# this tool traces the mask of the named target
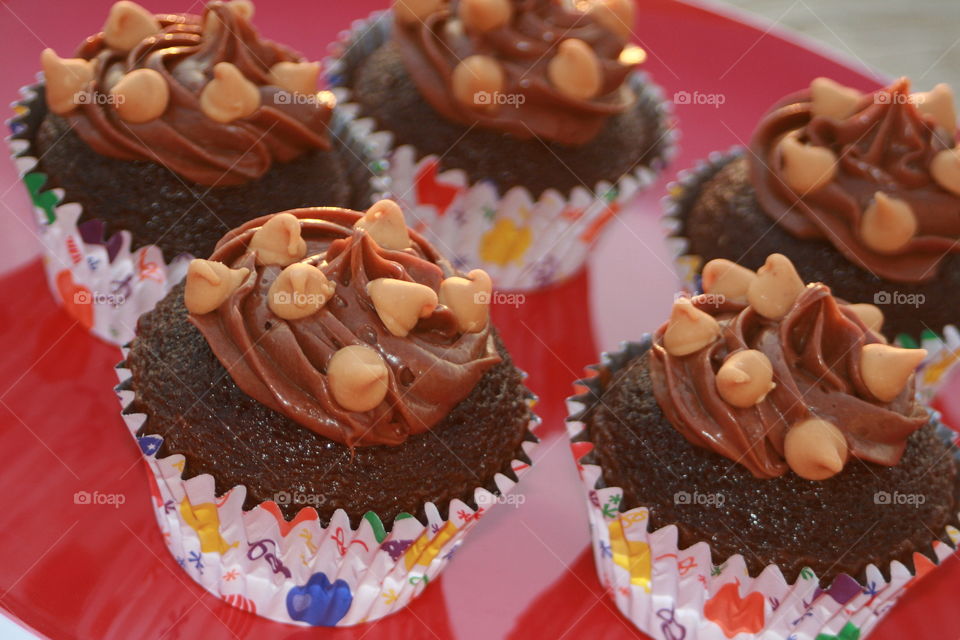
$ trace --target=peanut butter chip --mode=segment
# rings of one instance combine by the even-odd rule
[[[862,99],[862,95],[859,91],[842,85],[828,78],[818,77],[810,84],[811,98],[811,110],[814,116],[821,116],[841,120],[853,115]]]
[[[393,4],[393,9],[395,18],[401,25],[412,25],[420,23],[430,15],[439,11],[444,6],[444,0],[396,0]]]
[[[438,295],[430,287],[418,283],[388,278],[380,278],[367,283],[367,290],[382,321],[391,334],[403,338],[414,328],[421,318],[430,317],[438,303]]]
[[[512,6],[509,0],[460,0],[458,8],[458,15],[466,28],[477,31],[484,32],[496,29],[505,26],[510,22],[512,15]]]
[[[960,149],[945,149],[937,153],[932,160],[930,168],[931,174],[934,179],[940,187],[957,195],[960,195]]]
[[[634,0],[592,0],[589,6],[588,12],[596,21],[619,37],[625,40],[630,38],[635,18],[635,11]]]
[[[381,200],[373,205],[353,227],[365,231],[380,247],[390,250],[402,250],[411,247],[411,241],[402,210],[397,203],[391,200]]]
[[[849,309],[853,311],[868,328],[873,331],[878,333],[881,331],[884,320],[883,312],[876,306],[872,304],[862,303],[847,305]]]
[[[773,371],[771,363],[765,354],[760,351],[751,349],[738,351],[727,358],[716,375],[716,382],[718,393],[727,403],[740,408],[752,407],[765,399],[767,395],[775,386],[773,382]]]
[[[785,457],[788,464],[795,473],[804,479],[818,481],[832,477],[842,470],[848,457],[848,445],[841,431],[832,423],[819,419],[810,419],[794,425],[787,432],[784,443]]]
[[[451,78],[452,93],[455,99],[461,104],[467,107],[478,110],[494,110],[498,107],[496,101],[489,98],[493,95],[502,91],[505,84],[505,77],[503,69],[497,60],[491,57],[482,55],[474,55],[466,58],[454,68]]]
[[[877,192],[872,203],[864,213],[860,227],[860,235],[866,246],[879,253],[894,253],[902,249],[915,236],[918,225],[917,219],[908,203],[900,199],[892,198],[881,192]]]
[[[805,288],[804,284],[791,261],[781,254],[770,254],[765,263],[757,272],[757,279],[750,285],[747,295],[747,299],[751,307],[761,315],[772,320],[778,320],[786,315]]]
[[[917,107],[920,112],[930,118],[937,125],[945,129],[952,135],[956,133],[956,114],[954,96],[950,86],[941,82],[930,91],[913,95]]]
[[[273,265],[286,266],[303,259],[307,250],[305,241],[302,236],[302,229],[299,219],[291,213],[281,213],[273,216],[259,229],[254,233],[247,248],[256,252],[256,262],[260,265]]]
[[[569,98],[576,100],[585,100],[593,98],[599,94],[602,83],[602,72],[599,60],[596,54],[590,46],[580,39],[572,38],[560,42],[557,52],[548,64],[547,75],[552,85],[562,94]]]
[[[41,63],[45,79],[46,101],[48,108],[54,113],[60,115],[67,114],[78,106],[78,94],[82,92],[93,79],[95,67],[95,61],[78,58],[65,59],[61,58],[51,49],[47,48],[41,53]]]
[[[223,263],[200,259],[194,259],[189,264],[185,282],[184,300],[186,308],[190,313],[201,315],[214,311],[240,286],[249,274],[249,268],[232,269]]]
[[[317,92],[317,81],[320,69],[319,62],[279,62],[272,66],[270,71],[271,81],[274,85],[286,91],[294,93],[311,94]]]
[[[161,25],[154,15],[138,4],[125,0],[121,0],[113,5],[103,28],[103,35],[105,43],[111,48],[123,52],[130,51],[145,39],[161,31]]]
[[[926,357],[927,353],[926,349],[905,349],[882,344],[869,344],[864,346],[861,353],[860,372],[864,383],[872,395],[882,402],[891,402],[905,389],[911,377]]]
[[[145,68],[140,68],[132,71],[121,78],[110,92],[114,99],[114,104],[121,119],[131,123],[145,123],[160,117],[166,109],[169,102],[169,86],[165,78],[156,70]]]
[[[237,17],[248,22],[252,20],[255,10],[254,4],[249,0],[231,0],[225,4],[229,10]],[[209,37],[215,34],[220,25],[220,21],[217,18],[216,14],[212,12],[207,12],[204,24],[204,34]]]
[[[836,174],[838,158],[829,148],[812,146],[801,143],[794,135],[787,135],[780,141],[779,148],[783,167],[782,171],[784,179],[788,187],[801,196],[820,189],[833,180]]]
[[[757,278],[756,273],[727,259],[715,259],[708,262],[704,267],[702,274],[702,282],[705,293],[724,297],[724,301],[747,303],[747,292],[750,286]]]
[[[204,114],[216,121],[226,123],[252,115],[260,107],[261,99],[258,87],[246,78],[236,66],[228,62],[220,62],[214,66],[214,77],[203,89],[200,94],[200,106]]]
[[[321,309],[334,294],[335,286],[320,269],[312,265],[297,262],[286,267],[271,285],[268,294],[268,306],[275,315],[286,320],[297,320],[313,315]]]
[[[382,403],[387,394],[389,382],[389,370],[382,357],[374,350],[366,346],[352,345],[338,350],[329,361],[327,369],[328,382],[335,401],[346,410],[356,412],[365,412],[373,409]]]
[[[456,276],[445,279],[440,285],[439,303],[449,308],[457,319],[460,331],[464,333],[478,333],[486,327],[489,320],[489,307],[492,290],[492,282],[488,274],[479,268],[468,273],[466,278]]]
[[[711,344],[719,338],[721,330],[719,325],[715,318],[693,306],[689,298],[681,298],[675,301],[663,338],[664,347],[670,355],[677,357],[689,355],[702,349]]]

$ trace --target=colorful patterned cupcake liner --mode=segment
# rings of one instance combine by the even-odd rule
[[[357,529],[352,527],[347,512],[337,509],[327,526],[322,526],[313,507],[303,508],[288,522],[274,500],[265,502],[247,511],[243,508],[247,488],[239,484],[218,497],[213,476],[206,474],[184,479],[186,459],[180,454],[157,458],[163,439],[157,435],[136,436],[147,415],[124,413],[134,399],[134,392],[118,388],[117,393],[124,411],[123,419],[139,447],[145,462],[155,516],[167,547],[181,568],[204,589],[236,608],[279,622],[303,626],[350,626],[376,620],[404,608],[439,575],[473,526],[512,490],[531,463],[517,458],[510,463],[516,481],[499,472],[494,479],[499,496],[484,488],[474,489],[475,509],[457,498],[449,502],[445,519],[434,503],[425,503],[426,525],[410,514],[398,515],[389,531],[374,512],[365,513]],[[532,433],[541,420],[534,415],[528,427],[528,440],[521,445],[527,460],[538,442]],[[121,384],[129,378],[132,373],[121,365],[116,369]],[[535,399],[531,393],[529,402],[532,409]]]
[[[150,309],[184,276],[191,256],[184,254],[166,260],[159,248],[149,245],[132,250],[130,233],[122,230],[106,239],[104,222],[96,219],[78,222],[84,209],[77,203],[63,203],[64,193],[60,188],[46,188],[47,176],[41,172],[31,143],[47,111],[43,95],[42,74],[38,74],[40,82],[20,89],[21,99],[13,104],[15,116],[7,122],[11,132],[7,140],[12,159],[32,201],[48,284],[53,296],[78,323],[110,344],[123,345],[133,338],[137,317]],[[370,187],[374,194],[388,191],[382,160],[369,154],[370,146],[354,138],[344,110],[336,110],[330,126],[335,146],[353,173],[371,172]]]
[[[804,569],[793,584],[788,583],[777,565],[769,565],[756,576],[751,576],[741,555],[732,556],[720,565],[713,565],[709,543],[702,541],[682,550],[678,544],[678,530],[674,524],[650,531],[648,508],[640,507],[621,512],[622,488],[604,486],[602,467],[587,461],[595,445],[587,439],[586,425],[578,421],[600,390],[597,377],[579,381],[589,392],[568,399],[568,434],[585,493],[596,569],[601,583],[609,591],[620,611],[645,633],[657,640],[724,640],[753,637],[769,640],[863,640],[911,585],[955,552],[951,545],[936,540],[932,546],[936,564],[923,554],[914,553],[915,573],[898,561],[891,562],[888,581],[874,564],[867,567],[865,584],[843,573],[824,591],[812,569]],[[650,348],[650,335],[641,342],[622,343],[622,351],[603,354],[601,364],[591,368],[615,372]],[[956,434],[940,422],[937,432],[947,443],[956,443]],[[948,525],[945,532],[955,548],[960,542],[960,530]],[[960,450],[954,452],[960,461]]]
[[[693,293],[702,293],[700,273],[704,260],[701,256],[691,253],[688,240],[681,235],[683,214],[699,195],[702,185],[730,162],[741,156],[744,151],[742,147],[737,146],[724,153],[714,152],[705,160],[701,160],[692,168],[679,172],[675,180],[668,185],[668,195],[663,198],[664,224],[669,235],[667,241],[683,287]],[[926,348],[929,355],[920,366],[917,381],[918,395],[927,404],[947,381],[952,370],[960,361],[960,331],[955,325],[947,325],[937,332],[928,329],[918,336],[903,334],[897,335],[893,343],[906,348]]]
[[[458,268],[483,267],[503,290],[528,290],[546,287],[574,275],[583,266],[591,248],[605,226],[638,193],[652,185],[667,162],[675,156],[678,136],[670,103],[664,100],[663,92],[644,72],[631,75],[630,82],[641,103],[662,115],[658,134],[662,147],[661,155],[648,166],[639,167],[615,182],[600,181],[592,191],[580,186],[573,189],[568,199],[552,188],[535,200],[527,189],[518,186],[502,194],[490,180],[471,183],[464,170],[439,171],[439,158],[433,154],[422,158],[411,144],[394,148],[392,133],[378,130],[371,118],[358,118],[360,106],[350,102],[350,91],[343,86],[345,69],[354,68],[389,38],[392,26],[391,12],[376,12],[366,19],[357,21],[332,44],[326,66],[328,81],[343,108],[349,110],[356,137],[368,140],[377,150],[376,155],[390,158],[387,170],[392,189],[391,195],[401,203],[414,229],[447,254]]]

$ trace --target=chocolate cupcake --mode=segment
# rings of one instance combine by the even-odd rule
[[[392,191],[417,227],[466,264],[480,264],[496,273],[499,286],[528,289],[564,279],[581,266],[589,245],[625,201],[650,182],[670,153],[673,137],[660,93],[637,69],[646,53],[629,42],[635,18],[632,0],[609,0],[580,3],[580,10],[558,0],[437,0],[424,2],[396,2],[393,9],[355,27],[333,51],[329,80],[390,149]]]
[[[250,22],[253,9],[249,2],[210,2],[201,16],[183,13],[153,15],[134,3],[122,1],[113,5],[102,32],[85,39],[72,58],[61,58],[48,48],[41,57],[44,76],[14,126],[15,138],[27,145],[15,149],[16,155],[35,159],[27,185],[44,214],[44,233],[50,261],[59,271],[50,280],[70,276],[85,287],[91,299],[111,298],[112,302],[94,305],[106,318],[93,323],[100,334],[119,343],[131,339],[134,318],[165,293],[165,286],[139,298],[135,291],[118,291],[116,282],[138,283],[144,279],[143,269],[128,268],[125,274],[103,272],[119,270],[108,262],[130,263],[117,253],[120,247],[132,254],[144,247],[158,247],[144,262],[157,267],[146,279],[173,282],[183,271],[167,266],[181,254],[208,255],[223,234],[247,220],[279,210],[320,204],[366,207],[371,204],[371,178],[364,152],[345,134],[342,116],[334,116],[334,94],[316,89],[320,65],[260,36]],[[121,305],[137,308],[130,318],[106,327]],[[56,211],[56,204],[79,204],[80,213]],[[100,257],[90,245],[106,246],[108,255]],[[99,274],[83,273],[88,261]]]
[[[747,153],[736,152],[715,160],[681,181],[670,214],[676,218],[677,234],[686,240],[687,262],[697,268],[711,259],[726,258],[755,270],[775,250],[791,258],[804,280],[829,282],[837,296],[851,302],[877,303],[884,311],[884,334],[891,339],[902,334],[915,341],[925,332],[943,333],[943,328],[960,320],[960,309],[946,293],[960,286],[960,153],[955,145],[956,120],[951,89],[941,84],[928,93],[912,93],[905,78],[886,88],[864,94],[820,77],[805,91],[784,98],[759,122]]]
[[[160,525],[182,533],[170,545],[178,559],[198,546],[205,559],[253,577],[264,571],[278,578],[267,592],[249,586],[239,594],[254,601],[259,614],[282,621],[333,626],[371,620],[401,608],[436,576],[467,531],[517,481],[517,473],[529,464],[531,396],[489,321],[490,278],[479,269],[462,276],[420,236],[407,230],[397,204],[382,200],[365,214],[334,208],[301,209],[253,220],[224,236],[209,260],[193,260],[185,281],[142,318],[123,367],[124,414],[158,479]],[[303,558],[283,571],[263,566],[266,551],[278,558]],[[236,584],[215,580],[211,589],[225,596],[236,592]],[[330,604],[331,610],[302,600],[304,589]],[[192,577],[208,587],[206,574],[186,567]],[[201,529],[212,522],[218,525],[211,533]]]
[[[700,630],[721,628],[730,638],[737,633],[836,634],[849,625],[863,635],[880,619],[905,586],[954,551],[960,507],[960,464],[952,435],[916,399],[914,373],[924,351],[890,346],[873,328],[878,311],[870,305],[844,304],[823,284],[804,285],[788,258],[774,253],[756,273],[723,259],[705,265],[705,294],[676,300],[670,320],[652,335],[603,360],[596,377],[585,382],[590,392],[575,399],[570,431],[588,494],[601,578],[613,588],[620,609],[648,634],[665,624]],[[650,592],[673,597],[651,603]]]

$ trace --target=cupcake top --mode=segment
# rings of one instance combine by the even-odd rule
[[[878,332],[883,320],[880,310],[870,304],[847,304],[835,298],[826,284],[803,284],[789,259],[774,253],[756,273],[724,259],[708,262],[703,273],[704,294],[692,298],[682,297],[675,302],[670,319],[653,336],[650,366],[655,398],[668,420],[690,443],[715,451],[763,478],[777,477],[790,470],[808,480],[824,480],[840,472],[852,457],[882,465],[896,466],[904,452],[908,436],[928,422],[928,416],[914,395],[914,372],[927,353],[922,349],[905,349],[889,346]]]
[[[99,154],[125,160],[157,162],[194,183],[211,186],[238,185],[261,177],[276,162],[287,162],[312,149],[330,149],[328,126],[335,100],[330,92],[317,92],[318,63],[308,62],[287,48],[261,38],[250,23],[254,6],[246,0],[208,3],[203,16],[187,14],[154,15],[134,3],[124,0],[114,3],[102,32],[86,39],[72,59],[61,59],[49,48],[40,57],[45,76],[46,101],[50,111],[67,119],[78,136]]]
[[[333,208],[301,209],[255,219],[223,237],[209,260],[192,260],[186,278],[185,303],[191,319],[238,387],[254,399],[311,430],[347,446],[396,445],[436,425],[471,392],[485,372],[500,362],[489,320],[491,281],[482,269],[461,275],[422,238],[406,228],[402,212],[393,201],[380,201],[364,214]]]
[[[924,282],[936,277],[939,261],[948,253],[960,251],[960,150],[956,145],[956,116],[952,91],[944,83],[925,93],[910,93],[909,81],[901,78],[891,86],[866,95],[822,77],[813,81],[809,90],[787,97],[772,109],[759,124],[752,141],[751,176],[762,209],[790,233],[800,238],[825,239],[855,264],[885,279],[904,282]]]
[[[574,5],[557,0],[396,0],[394,38],[408,72],[425,99],[442,115],[452,121],[502,131],[521,139],[536,137],[572,146],[586,144],[600,132],[608,117],[626,111],[636,100],[625,79],[646,56],[640,48],[627,45],[634,18],[633,0],[589,0]]]

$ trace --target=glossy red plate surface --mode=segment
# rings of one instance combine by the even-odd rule
[[[562,431],[563,401],[575,379],[600,351],[654,328],[667,314],[676,282],[657,221],[662,184],[615,222],[589,272],[557,288],[527,297],[517,309],[500,306],[494,310],[503,335],[542,401],[539,410],[545,421],[535,467],[518,488],[526,500],[519,508],[499,507],[478,528],[443,577],[403,612],[373,625],[343,630],[302,629],[276,624],[232,609],[188,580],[167,552],[155,525],[139,455],[120,418],[112,387],[119,351],[87,335],[51,301],[36,260],[0,279],[0,604],[8,613],[49,638],[182,638],[435,637],[440,638],[641,637],[603,595],[594,573],[580,489]],[[652,55],[647,67],[670,96],[677,92],[723,95],[723,105],[678,105],[683,150],[669,174],[710,153],[745,140],[758,116],[772,101],[823,74],[866,89],[877,81],[776,35],[693,6],[661,0],[643,2],[636,31]],[[81,2],[52,5],[22,0],[0,4],[0,55],[19,64],[0,69],[0,87],[12,100],[16,87],[30,81],[40,48],[50,45],[63,53],[102,22],[108,2]],[[872,638],[955,638],[960,618],[955,602],[960,562],[955,557],[911,589]],[[262,32],[318,57],[338,29],[384,4],[361,0],[350,3],[314,2],[261,3],[256,21]],[[21,221],[29,219],[26,201],[9,167],[0,168],[0,201],[6,209],[0,240],[0,269],[35,240]],[[75,491],[123,494],[126,503],[118,507],[73,504]],[[941,406],[957,425],[960,406]],[[144,2],[150,9],[177,9],[168,2]]]

